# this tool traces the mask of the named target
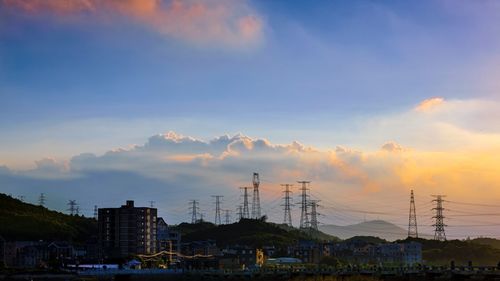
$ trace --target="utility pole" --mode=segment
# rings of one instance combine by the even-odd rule
[[[214,223],[217,225],[220,225],[221,223],[221,206],[220,208],[221,202],[221,198],[223,198],[223,196],[221,195],[213,195],[212,197],[216,198],[215,199],[215,219]]]
[[[417,238],[418,238],[418,230],[417,223],[416,210],[413,190],[411,190],[410,205],[409,216],[408,233],[408,237]]]
[[[77,215],[78,217],[79,213],[79,206],[77,206],[75,211],[75,215]]]
[[[193,200],[189,201],[189,202],[191,210],[190,212],[191,216],[191,223],[193,224],[197,223],[198,219],[199,202],[196,200]]]
[[[230,224],[230,210],[226,210],[228,209],[224,210],[225,214],[225,224]]]
[[[248,191],[249,187],[241,187],[239,188],[244,190],[244,192],[243,199],[244,197],[243,204],[243,209],[242,218],[250,218],[248,202]]]
[[[443,206],[443,197],[447,197],[444,195],[432,195],[432,196],[437,199],[432,200],[432,202],[436,202],[436,207],[431,210],[436,210],[436,215],[432,218],[435,219],[435,223],[433,226],[435,227],[435,231],[434,240],[442,241],[446,241],[446,236],[444,227],[446,226],[444,223]]]
[[[39,206],[40,206],[44,207],[46,202],[46,198],[44,193],[41,193],[39,197]]]
[[[252,218],[256,219],[260,219],[261,215],[260,201],[259,190],[260,181],[258,173],[253,173],[253,188],[252,207]]]
[[[317,209],[319,200],[309,200],[311,208],[311,212],[310,228],[316,230],[318,230],[318,222],[317,215],[318,217]]]
[[[308,214],[308,199],[307,190],[309,190],[306,185],[310,183],[310,181],[297,181],[302,185],[300,189],[301,193],[301,208],[300,227],[301,229],[305,229],[309,228],[309,223],[310,225]]]
[[[284,195],[283,200],[284,198],[284,204],[281,206],[284,206],[284,217],[283,224],[287,225],[291,227],[292,227],[291,208],[291,196],[290,196],[292,192],[290,189],[293,185],[294,184],[282,184],[280,185],[285,187],[285,190],[283,191]]]
[[[94,219],[97,220],[98,220],[98,207],[96,204],[94,207]]]
[[[70,213],[70,215],[75,215],[77,203],[76,204],[76,200],[68,200],[70,201],[66,204],[70,207],[67,209]]]

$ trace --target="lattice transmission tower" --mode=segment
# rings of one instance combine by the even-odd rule
[[[214,222],[216,225],[220,225],[221,223],[221,199],[224,197],[221,195],[213,195],[212,197],[216,198],[215,199],[215,218]]]
[[[443,207],[443,197],[447,197],[444,195],[432,195],[437,199],[435,199],[431,201],[436,202],[436,207],[432,209],[435,210],[437,214],[432,218],[435,219],[435,223],[433,226],[435,227],[435,231],[434,238],[436,240],[442,241],[446,241],[445,227],[443,211],[445,210]]]
[[[299,181],[297,182],[301,184],[300,192],[301,190],[301,208],[300,227],[301,229],[305,229],[309,228],[310,225],[308,213],[308,199],[309,195],[307,193],[308,189],[306,185],[310,183],[310,181]]]
[[[243,199],[243,203],[242,218],[246,218],[244,219],[250,218],[248,199],[248,191],[249,187],[241,187],[239,188],[244,190]]]
[[[69,206],[67,210],[70,212],[70,215],[75,215],[76,211],[76,207],[77,205],[76,200],[68,200],[70,201],[66,204]]]
[[[284,206],[284,217],[283,224],[287,225],[291,227],[292,226],[291,207],[291,197],[292,191],[289,189],[294,185],[290,184],[281,184],[281,186],[284,186],[285,190],[283,191],[284,195],[283,200],[284,198],[284,204],[281,206]]]
[[[318,230],[318,226],[319,222],[318,221],[318,217],[319,213],[317,211],[318,204],[319,200],[309,200],[309,204],[311,208],[310,219],[310,228],[316,230]]]
[[[198,222],[198,218],[199,204],[198,200],[191,200],[190,202],[189,200],[190,209],[191,219],[191,223],[194,224]]]
[[[39,206],[40,206],[44,207],[46,202],[46,197],[44,193],[41,193],[39,197],[38,203],[39,201]]]
[[[257,173],[253,173],[253,188],[252,207],[252,215],[251,217],[255,219],[259,219],[261,216],[260,198],[259,193],[259,187],[260,183],[259,174]]]
[[[96,205],[94,205],[94,212],[93,216],[95,220],[98,220],[98,206]]]
[[[411,190],[410,201],[409,219],[408,230],[408,237],[417,238],[418,238],[418,230],[416,212],[415,201],[414,196],[414,192],[415,191]]]

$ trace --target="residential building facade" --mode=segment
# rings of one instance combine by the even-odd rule
[[[152,254],[157,252],[157,209],[145,207],[134,207],[134,201],[130,200],[119,208],[103,208],[98,210],[98,216],[99,242],[102,253],[102,258],[125,258],[140,254]]]

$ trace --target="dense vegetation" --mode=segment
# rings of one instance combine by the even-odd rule
[[[293,244],[300,240],[339,240],[335,237],[331,236],[319,232],[303,231],[293,228],[285,227],[281,225],[265,222],[264,220],[248,219],[243,219],[236,223],[225,225],[216,226],[213,224],[205,222],[194,224],[183,223],[177,226],[178,230],[182,233],[183,241],[191,241],[211,239],[216,240],[219,246],[236,245],[246,245],[258,247],[266,245],[273,245],[277,247],[282,247]]]
[[[449,265],[451,261],[455,261],[456,265],[466,265],[470,260],[476,265],[497,265],[500,260],[500,249],[489,245],[476,242],[473,240],[455,240],[441,241],[409,238],[403,241],[416,241],[422,244],[422,249],[423,259],[427,264],[442,265]],[[500,241],[495,239],[488,239],[489,242],[498,245]]]
[[[97,233],[97,224],[95,220],[79,216],[71,216],[58,212],[49,210],[43,207],[25,203],[4,194],[0,194],[0,235],[7,240],[17,241],[40,240],[54,241],[55,240],[65,240],[77,242],[84,242]]]

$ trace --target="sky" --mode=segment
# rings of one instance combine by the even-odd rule
[[[199,199],[208,218],[213,218],[212,194],[225,194],[225,206],[234,213],[241,200],[240,186],[250,185],[252,172],[260,172],[263,207],[272,221],[282,222],[281,183],[295,183],[295,201],[298,194],[296,180],[311,180],[311,196],[322,200],[321,223],[345,225],[371,219],[385,219],[406,228],[410,189],[415,189],[421,231],[432,233],[432,194],[446,194],[448,237],[500,236],[497,220],[500,215],[500,51],[500,3],[496,1],[291,1],[111,0],[0,0],[0,191],[35,203],[41,191],[48,196],[47,206],[65,212],[68,200],[77,199],[84,214],[91,215],[94,206],[118,206],[130,198],[145,206],[152,200],[171,224],[189,219],[187,201]]]

